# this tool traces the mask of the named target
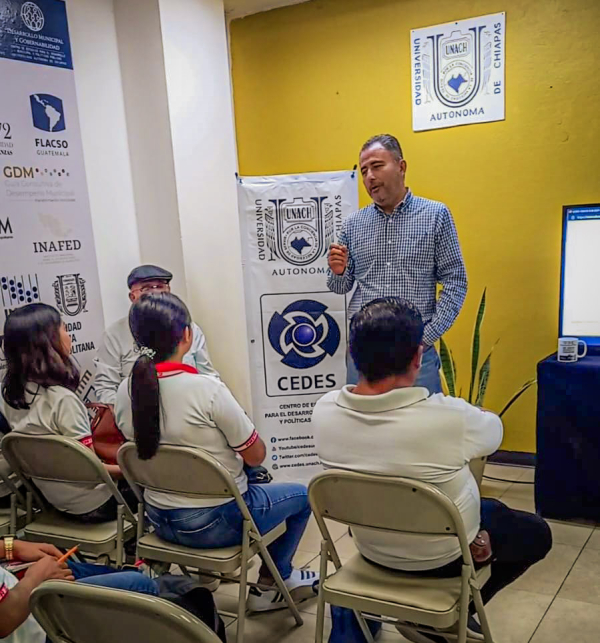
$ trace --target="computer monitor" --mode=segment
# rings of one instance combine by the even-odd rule
[[[600,349],[600,204],[563,206],[563,223],[559,333],[560,337],[572,336],[583,339],[590,347]]]

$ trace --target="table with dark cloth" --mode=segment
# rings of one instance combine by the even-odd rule
[[[600,521],[600,355],[590,355],[574,363],[560,363],[553,354],[538,364],[537,441],[537,457],[535,481],[535,493],[536,509],[543,517],[559,519],[574,519],[581,518]]]

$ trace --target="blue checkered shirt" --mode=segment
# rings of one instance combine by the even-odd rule
[[[454,223],[449,209],[442,203],[415,196],[409,190],[403,202],[396,207],[391,215],[386,215],[377,205],[372,204],[348,216],[343,222],[337,242],[349,248],[349,258],[346,271],[340,276],[328,271],[327,287],[338,295],[348,293],[356,281],[357,287],[349,306],[349,317],[353,316],[363,305],[376,298],[388,296],[402,297],[417,306],[425,324],[424,343],[431,346],[452,326],[462,307],[467,291],[467,276]],[[439,282],[443,287],[437,299],[436,289]]]

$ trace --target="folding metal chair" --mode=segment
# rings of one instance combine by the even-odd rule
[[[445,638],[455,638],[461,643],[467,642],[467,625],[469,604],[473,598],[486,643],[494,643],[479,590],[490,577],[490,566],[475,571],[462,518],[455,504],[436,487],[419,481],[331,469],[316,476],[309,485],[309,499],[322,536],[316,642],[322,643],[326,603],[354,610],[367,642],[374,643],[362,614],[369,614],[368,618],[398,624],[407,629],[431,634],[435,629],[444,630]],[[419,576],[376,565],[358,554],[342,565],[324,518],[356,528],[366,528],[381,532],[409,534],[427,539],[432,536],[458,539],[463,560],[462,577],[439,579]],[[327,575],[327,561],[332,559],[336,571]]]
[[[104,554],[115,556],[118,567],[123,564],[123,543],[135,535],[136,521],[134,516],[104,466],[92,450],[73,439],[61,436],[27,435],[12,432],[3,438],[2,447],[3,454],[14,472],[22,482],[27,492],[27,524],[24,530],[25,540],[40,542],[48,542],[58,547],[69,548],[79,544],[80,554],[96,557]],[[105,484],[118,504],[117,520],[96,524],[85,524],[53,509],[42,497],[33,483],[36,479],[46,481],[95,485]],[[32,499],[42,511],[34,516],[32,509]]]
[[[284,521],[268,533],[261,535],[232,477],[225,467],[209,454],[199,449],[174,446],[160,446],[155,456],[149,460],[140,460],[134,443],[126,443],[120,449],[117,456],[120,467],[139,500],[137,553],[138,557],[144,560],[177,564],[184,570],[189,567],[206,572],[229,574],[241,568],[240,579],[231,579],[240,584],[240,595],[237,615],[238,619],[237,642],[242,643],[244,633],[246,588],[255,584],[248,582],[248,563],[253,556],[259,553],[272,575],[298,625],[302,625],[303,621],[267,549],[286,529]],[[198,499],[235,500],[244,519],[242,543],[238,546],[213,549],[200,549],[181,546],[162,540],[154,533],[143,535],[144,500],[143,489],[166,493],[176,494]]]
[[[0,537],[14,532],[15,534],[17,529],[22,529],[26,523],[25,500],[18,488],[18,480],[3,456],[0,453],[0,489],[5,492],[2,496],[10,495],[10,507],[0,507]]]
[[[220,643],[218,636],[192,614],[180,607],[165,600],[149,595],[138,594],[134,592],[63,581],[46,581],[34,590],[30,598],[31,612],[54,643],[129,643],[138,641],[146,643]]]

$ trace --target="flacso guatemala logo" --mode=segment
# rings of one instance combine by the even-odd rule
[[[334,210],[331,203],[326,202],[327,196],[316,196],[311,198],[296,197],[292,200],[280,199],[269,200],[270,205],[265,208],[265,227],[267,245],[272,254],[283,259],[289,263],[299,266],[308,265],[326,254],[330,244],[334,241]]]
[[[64,131],[66,128],[63,103],[61,99],[55,96],[47,94],[31,94],[30,99],[33,123],[34,127],[40,130],[50,132],[57,132]]]
[[[43,13],[39,6],[33,2],[29,1],[22,4],[20,15],[25,25],[30,31],[37,32],[41,31],[43,29],[45,22],[45,18]]]
[[[287,366],[298,369],[303,369],[315,366],[324,360],[327,355],[333,356],[340,344],[340,329],[332,316],[325,312],[328,307],[314,300],[297,300],[286,307],[281,314],[277,312],[273,314],[269,323],[268,332],[269,341],[274,350],[282,356],[281,362]]]

